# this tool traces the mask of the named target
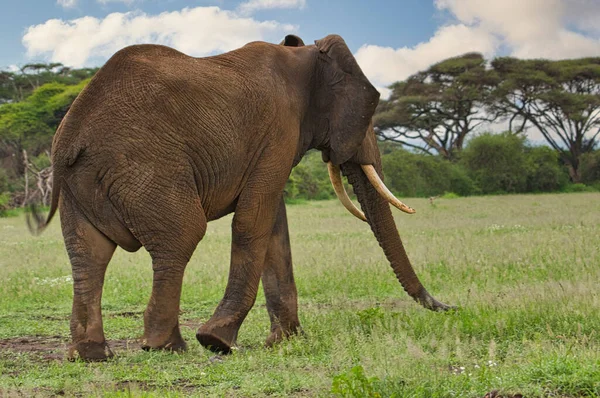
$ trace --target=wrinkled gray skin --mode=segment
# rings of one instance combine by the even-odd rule
[[[186,265],[206,230],[207,222],[233,212],[230,272],[225,294],[211,318],[196,333],[201,344],[217,352],[230,352],[241,324],[254,303],[261,275],[272,325],[268,345],[298,331],[299,325],[286,215],[281,193],[292,168],[311,147],[322,151],[324,159],[338,165],[353,186],[368,222],[405,290],[427,308],[437,310],[449,308],[431,297],[417,279],[399,238],[388,203],[377,194],[361,170],[360,164],[372,164],[381,176],[381,161],[370,122],[380,95],[367,80],[341,37],[332,35],[306,47],[296,36],[288,36],[280,46],[257,41],[223,55],[197,59],[160,45],[135,45],[119,51],[103,66],[73,104],[54,137],[52,155],[55,182],[50,213],[46,221],[34,211],[35,232],[41,232],[59,207],[63,235],[72,266],[74,286],[70,356],[99,361],[113,355],[105,341],[101,312],[101,298],[105,271],[117,245],[130,252],[143,246],[151,255],[154,274],[152,293],[144,317],[144,349],[184,350],[186,345],[180,334],[178,318],[182,279]]]

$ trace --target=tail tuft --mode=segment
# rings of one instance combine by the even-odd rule
[[[36,204],[30,204],[26,210],[26,220],[28,228],[31,234],[35,236],[40,235],[44,231],[48,224],[46,218],[40,210]]]
[[[34,203],[28,205],[26,211],[26,220],[30,233],[35,236],[40,235],[46,228],[57,211],[61,187],[60,186],[61,179],[57,177],[56,168],[54,171],[54,185],[52,189],[50,209],[46,218],[44,216],[36,204]]]

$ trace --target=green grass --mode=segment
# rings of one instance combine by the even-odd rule
[[[396,212],[396,220],[408,252],[423,283],[439,300],[462,307],[458,312],[443,314],[428,312],[413,302],[401,289],[367,225],[351,217],[336,201],[312,202],[288,206],[301,320],[306,335],[286,341],[273,349],[262,348],[269,326],[262,293],[239,333],[239,350],[226,357],[218,357],[199,346],[194,337],[196,328],[211,315],[224,290],[229,262],[230,217],[211,223],[185,274],[180,321],[190,350],[181,355],[127,348],[143,331],[142,314],[150,294],[152,277],[149,256],[143,251],[133,254],[118,250],[108,269],[103,300],[105,331],[118,357],[102,364],[64,361],[72,293],[70,271],[57,220],[41,238],[29,236],[23,218],[0,219],[0,396],[90,395],[95,396],[316,396],[481,397],[495,388],[505,396],[520,393],[527,397],[600,397],[600,193],[436,199],[433,207],[426,198],[405,200],[419,212],[412,216]]]

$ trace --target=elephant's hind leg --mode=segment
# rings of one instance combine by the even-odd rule
[[[143,350],[152,350],[185,351],[187,346],[181,335],[178,321],[181,291],[184,271],[188,261],[168,258],[158,253],[151,253],[153,261],[153,284],[151,297],[144,315],[144,336],[142,346]]]
[[[152,212],[148,218],[152,221],[137,230],[141,236],[141,241],[152,257],[153,277],[153,284],[151,296],[146,310],[144,314],[144,334],[142,348],[146,350],[159,349],[173,351],[182,351],[186,350],[186,344],[181,335],[178,321],[183,278],[185,268],[197,245],[204,235],[206,228],[206,219],[198,198],[189,203],[179,197],[172,202],[166,200],[163,207]],[[192,194],[180,197],[187,198],[193,198]]]
[[[110,240],[93,226],[80,211],[71,196],[67,194],[61,198],[60,214],[63,234],[72,267],[73,282],[74,288],[72,315],[70,325],[72,340],[68,355],[70,359],[80,358],[86,360],[94,361],[105,360],[113,355],[105,340],[101,311],[101,298],[106,268],[116,248],[116,244]]]
[[[282,197],[275,224],[269,243],[265,260],[265,267],[262,277],[262,282],[271,324],[271,330],[266,342],[266,346],[270,346],[286,337],[297,333],[300,327],[297,306],[297,291],[293,274],[291,250],[285,204]]]

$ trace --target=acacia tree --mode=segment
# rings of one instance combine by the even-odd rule
[[[60,83],[67,85],[75,85],[92,77],[99,68],[91,68],[73,69],[66,67],[59,63],[34,63],[25,65],[16,71],[0,71],[0,104],[18,102],[22,101],[32,94],[35,90],[45,84],[53,82]]]
[[[22,101],[26,95],[26,93],[31,91],[31,88],[26,78],[22,74],[9,71],[0,71],[0,105],[6,103]]]
[[[23,101],[0,105],[0,160],[7,159],[11,167],[10,173],[16,176],[21,176],[23,172],[22,164],[23,164],[22,154],[24,149],[33,156],[37,156],[50,148],[52,137],[62,119],[73,101],[88,81],[83,81],[78,84],[69,86],[58,83],[48,83],[41,86]]]
[[[448,59],[410,77],[405,82],[397,82],[391,86],[392,92],[388,100],[380,102],[374,120],[376,131],[381,139],[394,141],[429,154],[437,153],[447,159],[453,160],[462,149],[466,136],[483,123],[496,120],[496,114],[485,111],[491,93],[497,82],[495,73],[486,68],[486,62],[482,55],[477,53],[469,53],[464,55]]]
[[[520,121],[518,130],[522,130],[528,126],[533,126],[540,132],[551,147],[558,152],[562,161],[568,168],[571,180],[576,183],[582,181],[579,169],[582,155],[593,150],[600,134],[600,58],[586,58],[574,60],[551,61],[547,60],[523,60],[507,57],[494,59],[492,66],[501,81],[494,93],[494,108],[510,119],[511,128],[514,121]]]

